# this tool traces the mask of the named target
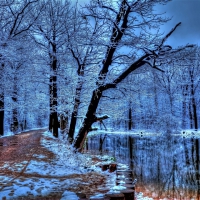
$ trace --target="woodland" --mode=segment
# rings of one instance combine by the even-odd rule
[[[147,130],[168,135],[189,129],[198,130],[200,95],[199,97],[200,49],[196,44],[189,44],[185,40],[182,46],[174,48],[167,43],[168,38],[183,25],[180,21],[164,33],[160,30],[161,25],[166,23],[171,19],[164,13],[158,11],[157,6],[164,6],[170,0],[122,0],[118,1],[110,0],[92,0],[84,4],[68,0],[2,0],[0,6],[0,135],[14,134],[35,128],[47,127],[56,138],[60,134],[66,135],[68,141],[76,151],[82,151],[87,135],[90,131],[99,129],[131,131],[138,130]]]

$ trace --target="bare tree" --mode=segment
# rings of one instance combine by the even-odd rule
[[[73,16],[73,28],[67,30],[68,40],[67,46],[76,64],[77,68],[77,74],[78,78],[76,87],[75,91],[75,95],[73,104],[73,108],[72,112],[68,137],[69,142],[72,143],[74,138],[74,134],[77,120],[78,112],[79,107],[81,103],[81,96],[83,88],[89,70],[90,71],[98,65],[99,65],[102,59],[103,54],[102,53],[103,39],[104,33],[101,27],[102,25],[99,19],[95,18],[91,20],[91,18],[86,16],[82,13],[75,7]]]
[[[14,45],[18,43],[17,47],[19,47],[20,42],[21,43],[21,47],[20,48],[23,48],[23,45],[22,40],[27,36],[27,32],[33,25],[37,19],[40,14],[40,10],[36,10],[35,9],[34,5],[40,1],[36,0],[30,0],[26,1],[24,0],[22,1],[15,0],[11,1],[6,1],[2,4],[0,6],[1,18],[0,22],[0,26],[1,32],[0,30],[1,44],[0,51],[1,59],[0,57],[2,71],[4,71],[4,67],[9,66],[11,63],[12,65],[13,57],[9,57],[8,52],[9,52],[9,54],[17,55],[16,53],[18,49],[14,47],[16,46]],[[0,135],[3,135],[4,129],[3,131],[4,117],[4,92],[2,89],[0,96],[0,105],[1,109],[0,114],[0,125],[1,123]],[[34,19],[30,14],[30,10],[31,11],[35,10],[35,14],[35,15]],[[12,52],[11,54],[10,51]]]
[[[182,105],[182,124],[183,128],[199,129],[198,128],[198,114],[197,116],[198,95],[197,95],[199,87],[199,75],[198,77],[199,71],[199,49],[200,48],[196,47],[186,53],[191,54],[190,59],[184,59],[180,65],[183,69],[181,74],[180,75],[181,80],[182,98],[183,98]],[[188,119],[187,115],[188,116],[190,117]]]
[[[49,127],[49,131],[53,130],[53,135],[58,138],[58,113],[57,109],[58,105],[58,94],[57,75],[58,67],[61,63],[61,57],[64,56],[65,51],[64,46],[66,42],[66,27],[70,28],[70,23],[66,24],[70,18],[70,5],[69,1],[54,0],[56,1],[41,1],[38,7],[44,7],[42,15],[37,23],[33,28],[32,31],[34,38],[35,42],[42,48],[48,58],[47,64],[50,66],[49,85],[49,95],[50,97],[49,102],[50,106]]]
[[[156,4],[161,3],[159,4],[167,3],[167,1],[142,1],[130,2],[126,0],[122,0],[119,4],[116,3],[119,10],[115,9],[112,5],[103,1],[94,1],[87,7],[86,16],[91,16],[100,19],[107,19],[106,24],[110,27],[106,30],[111,32],[109,42],[108,40],[106,55],[97,79],[97,87],[93,91],[92,95],[84,121],[73,144],[74,148],[81,151],[88,132],[91,126],[96,120],[96,111],[101,98],[104,91],[114,88],[128,76],[133,71],[145,65],[148,65],[158,70],[164,71],[157,66],[162,66],[162,62],[166,61],[166,57],[170,57],[175,52],[182,49],[174,50],[169,46],[164,44],[165,42],[181,23],[179,23],[164,37],[159,37],[159,33],[153,34],[148,30],[151,28],[158,29],[160,25],[168,20],[153,12],[153,8]],[[123,64],[121,59],[126,60],[125,67],[121,69],[125,69],[121,73],[117,73],[115,78],[113,80],[109,80],[109,73],[112,65],[117,61],[118,65]],[[127,53],[120,53],[123,46],[132,50]],[[140,51],[140,55],[136,55],[136,51]]]

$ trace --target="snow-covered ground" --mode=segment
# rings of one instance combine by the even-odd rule
[[[0,138],[2,138],[16,135],[21,134],[22,132],[20,132],[16,133],[16,134],[10,131],[6,131],[2,137],[0,134]],[[41,128],[27,129],[26,129],[23,133],[27,132],[37,130],[43,129],[47,129],[47,127],[39,127]]]
[[[90,196],[100,195],[100,196],[107,192],[117,192],[116,188],[114,188],[116,176],[115,173],[109,173],[108,171],[102,172],[98,162],[93,160],[91,156],[78,153],[74,154],[70,146],[65,144],[62,139],[55,139],[49,132],[45,132],[42,137],[41,144],[43,148],[47,149],[55,154],[55,158],[50,159],[40,154],[34,153],[31,160],[13,164],[10,162],[5,162],[0,171],[8,170],[11,173],[5,174],[0,172],[0,199],[5,198],[9,200],[17,199],[21,197],[28,199],[34,198],[39,199],[45,196],[58,194],[58,199],[65,200],[78,200],[77,193],[82,192],[80,193],[90,194]],[[143,196],[141,192],[136,196],[138,200],[146,199],[152,199]],[[104,156],[100,159],[109,161],[109,156]],[[18,173],[23,171],[23,174]]]
[[[142,129],[140,130],[136,129],[138,130],[124,131],[115,131],[109,130],[107,131],[103,130],[93,131],[88,134],[88,136],[91,136],[99,134],[111,134],[122,135],[126,134],[127,135],[144,136],[150,137],[155,136],[159,136],[164,134],[161,132],[156,132],[153,130],[148,130]],[[200,130],[188,129],[184,130],[172,130],[170,134],[172,136],[180,136],[184,138],[188,137],[189,138],[193,137],[198,138],[200,138]]]
[[[88,187],[92,184],[96,186],[92,189],[95,191],[97,187],[98,189],[98,184],[108,177],[109,181],[116,175],[106,172],[101,172],[101,169],[92,162],[92,158],[88,158],[90,157],[79,153],[74,154],[70,147],[60,140],[53,138],[47,131],[43,135],[41,142],[42,146],[55,154],[55,158],[45,160],[45,156],[43,155],[34,154],[30,162],[25,161],[18,163],[13,164],[9,162],[5,162],[3,166],[1,167],[1,171],[9,171],[10,173],[6,175],[0,172],[0,199],[4,197],[7,199],[13,199],[18,198],[24,196],[28,199],[34,197],[40,198],[40,196],[44,196],[55,192],[59,193],[63,195],[62,199],[68,199],[67,195],[76,196],[75,193],[72,195],[72,192],[67,192],[68,188],[70,190],[79,192],[80,189],[82,193],[90,191]],[[25,168],[22,176],[18,174]],[[109,188],[109,184],[114,184],[112,183],[107,183]],[[96,185],[94,183],[96,180]]]

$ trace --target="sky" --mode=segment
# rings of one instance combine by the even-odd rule
[[[167,5],[160,7],[160,5],[158,11],[162,13],[162,12],[166,12],[166,16],[171,17],[173,18],[166,24],[162,27],[161,26],[161,31],[168,33],[177,23],[182,22],[182,23],[169,39],[167,43],[174,47],[181,46],[187,44],[199,44],[200,46],[200,0],[171,0]],[[90,1],[88,0],[79,0],[79,3],[83,5],[84,3]]]
[[[174,17],[163,27],[162,26],[163,29],[166,33],[172,29],[178,22],[182,22],[181,26],[177,29],[169,39],[168,44],[175,46],[179,46],[184,45],[189,43],[192,44],[199,44],[200,46],[200,0],[172,0],[172,1],[167,4],[167,5],[162,7],[163,11],[166,11],[166,15],[170,17]]]

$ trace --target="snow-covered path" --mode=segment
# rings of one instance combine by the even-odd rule
[[[0,138],[0,199],[44,199],[68,199],[66,200],[78,199],[76,193],[83,193],[89,196],[99,193],[105,193],[114,185],[114,175],[107,172],[102,172],[96,167],[95,167],[92,159],[81,154],[76,154],[74,155],[70,148],[59,140],[52,137],[43,129],[41,130],[31,131],[18,135],[8,137]]]

